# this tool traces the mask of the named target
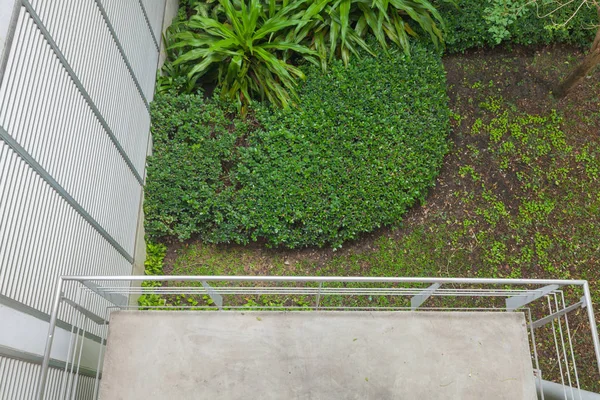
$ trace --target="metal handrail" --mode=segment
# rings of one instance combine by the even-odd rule
[[[195,282],[202,283],[205,291],[221,292],[225,295],[230,288],[210,287],[206,288],[207,282],[220,282],[237,283],[241,282],[302,283],[318,283],[319,287],[309,288],[310,294],[319,296],[328,293],[320,288],[325,283],[344,283],[431,284],[430,288],[411,288],[406,292],[401,292],[402,295],[413,294],[426,298],[432,295],[441,295],[444,291],[446,296],[459,295],[460,289],[449,290],[439,289],[439,285],[530,285],[545,286],[535,289],[522,290],[518,289],[490,289],[488,294],[504,292],[504,296],[526,298],[524,305],[529,302],[528,296],[535,300],[550,291],[559,293],[562,286],[578,286],[582,288],[584,296],[581,301],[581,306],[586,307],[598,368],[600,372],[600,342],[591,299],[591,295],[588,282],[584,280],[530,279],[457,278],[405,277],[355,277],[265,276],[165,276],[154,275],[152,276],[64,276],[59,278],[56,287],[42,367],[40,374],[37,395],[37,399],[43,399],[49,368],[50,358],[59,309],[63,296],[64,285],[68,282],[77,282],[82,284],[92,291],[100,290],[108,295],[124,291],[128,294],[152,291],[154,288],[138,289],[131,289],[127,287],[119,288],[115,286],[92,288],[96,285],[91,282],[137,282],[150,281]],[[353,291],[349,290],[348,294],[365,295],[370,288],[364,288]],[[472,295],[486,295],[485,290],[471,289],[464,289]],[[234,290],[233,294],[239,293]],[[522,307],[518,305],[514,308]]]

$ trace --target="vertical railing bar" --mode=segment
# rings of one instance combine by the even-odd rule
[[[319,285],[316,297],[316,306],[315,310],[318,311],[320,306],[320,302],[321,292],[323,286],[323,282],[319,282]]]
[[[567,355],[564,337],[562,327],[561,319],[560,315],[557,319],[557,324],[558,324],[561,342],[561,345],[565,362],[568,383],[571,390],[571,395],[573,399],[575,398],[572,384],[571,375],[569,364],[569,360]],[[560,307],[559,306],[558,297],[556,292],[553,293],[556,310],[559,311]],[[561,289],[561,293],[563,292]],[[564,303],[563,306],[564,309]]]
[[[574,372],[577,387],[580,400],[582,400],[581,396],[580,385],[577,368],[572,340],[568,319],[568,313],[564,314],[568,340],[569,342],[570,351]],[[564,306],[566,304],[563,291],[561,291],[562,302]]]
[[[541,399],[539,400],[545,400],[544,390],[543,387],[543,383],[544,383],[542,371],[539,369],[538,368],[539,380]]]
[[[60,398],[64,398],[66,394],[66,387],[67,383],[64,378],[70,376],[68,371],[69,365],[69,361],[72,357],[72,354],[74,346],[73,341],[74,341],[76,324],[72,322],[71,327],[71,334],[69,340],[68,349],[65,365],[64,372],[61,379],[61,389]],[[72,321],[75,322],[74,318]]]
[[[564,378],[564,374],[562,370],[562,364],[560,358],[561,358],[559,348],[556,332],[555,326],[555,322],[556,321],[552,320],[552,330],[555,344],[555,348],[557,357],[557,361],[559,368],[561,379],[562,386],[564,394],[565,399],[567,399],[567,395],[565,383]],[[549,295],[546,295],[547,301],[548,299],[549,314],[553,313],[551,301]]]
[[[597,324],[595,319],[594,312],[592,305],[592,298],[589,287],[589,284],[586,280],[583,285],[584,295],[586,299],[586,303],[588,318],[590,325],[596,358],[597,363],[599,372],[600,372],[600,340],[598,335]]]
[[[76,396],[78,389],[79,372],[81,365],[82,353],[83,355],[85,340],[85,335],[89,321],[89,319],[84,314],[80,312],[84,317],[84,320],[82,332],[81,341],[78,357],[76,370],[73,385],[74,389],[71,395],[71,400],[76,400]],[[87,301],[87,296],[89,296],[89,292],[85,291]]]
[[[107,344],[106,343],[108,326],[106,322],[109,314],[108,309],[111,306],[108,304],[105,309],[104,316],[104,323],[102,327],[102,331],[103,335],[100,337],[104,340],[100,344],[99,349],[98,360],[97,364],[95,381],[94,386],[94,390],[93,399],[98,399],[99,395],[100,371],[103,364],[102,362],[104,355],[105,349]]]
[[[49,323],[48,333],[48,337],[45,348],[38,386],[37,400],[43,400],[48,376],[49,364],[55,331],[57,320],[58,310],[61,302],[63,283],[63,278],[59,276],[55,291],[55,297]]]
[[[527,313],[529,324],[529,329],[531,336],[531,340],[533,349],[535,364],[536,371],[538,371],[538,379],[540,383],[540,389],[542,382],[541,374],[541,370],[539,365],[539,361],[535,336],[535,329],[533,326],[533,319],[530,307],[527,307]],[[541,390],[542,396],[542,400],[544,400],[543,390]]]
[[[85,320],[82,313],[76,310],[74,312],[76,316],[74,322],[76,325],[76,332],[74,341],[73,350],[71,354],[71,358],[66,360],[68,365],[70,363],[70,369],[69,373],[66,387],[68,388],[64,395],[64,398],[70,397],[72,392],[74,376],[75,366],[75,359],[77,356],[77,350],[80,340],[83,341],[83,338],[80,339],[80,333],[82,329],[83,323]],[[77,304],[82,304],[82,299],[83,293],[81,286],[78,286],[78,296]]]

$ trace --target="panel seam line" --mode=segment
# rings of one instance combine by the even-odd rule
[[[50,174],[0,125],[0,138],[25,162],[60,196],[86,221],[105,239],[129,262],[133,264],[133,258],[105,229],[77,202]]]
[[[141,176],[104,118],[70,65],[45,27],[37,14],[31,5],[28,0],[22,0],[22,3],[33,20],[46,41],[50,46],[75,85],[102,126],[132,172],[138,182],[143,186],[143,180]]]
[[[149,103],[143,91],[135,73],[126,55],[124,48],[119,40],[115,30],[109,17],[101,1],[102,0],[95,0],[96,3],[109,30],[125,64],[128,69],[136,87],[142,99],[147,110],[149,111]]]
[[[147,12],[142,2],[142,0],[138,0],[138,2],[141,8],[146,24],[149,29],[149,30],[157,51],[160,51],[160,46],[157,40],[153,31],[151,23],[147,14]]]

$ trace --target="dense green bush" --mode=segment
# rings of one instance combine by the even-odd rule
[[[399,221],[408,208],[424,197],[438,172],[446,147],[445,137],[448,127],[448,117],[444,70],[438,58],[422,48],[414,48],[411,61],[396,52],[389,58],[381,54],[378,59],[368,57],[355,61],[346,68],[339,63],[332,64],[330,72],[325,75],[313,69],[301,94],[301,110],[258,112],[265,131],[253,138],[253,145],[244,151],[242,163],[238,171],[238,180],[244,184],[237,195],[238,211],[246,217],[244,227],[253,240],[263,237],[273,244],[292,247],[328,243],[338,245],[360,233]]]
[[[585,47],[590,45],[595,33],[594,27],[598,22],[596,10],[592,8],[584,7],[577,14],[565,27],[557,28],[552,25],[566,22],[580,3],[579,1],[561,9],[550,17],[539,18],[553,9],[541,6],[537,10],[534,4],[522,10],[522,15],[515,19],[509,18],[501,9],[505,7],[506,0],[457,0],[457,7],[438,0],[436,4],[446,24],[447,30],[445,38],[446,47],[448,52],[462,52],[471,48],[492,47],[503,42],[525,45],[560,43],[567,43]],[[557,4],[552,2],[548,7]],[[507,1],[516,4],[519,2]]]
[[[219,101],[205,101],[202,95],[184,94],[180,95],[170,92],[155,96],[152,106],[153,155],[149,159],[145,207],[147,232],[153,237],[174,236],[185,239],[194,234],[207,235],[220,225],[222,204],[230,202],[233,190],[226,173],[227,169],[237,161],[235,149],[236,140],[247,133],[248,125],[232,115],[235,111]]]
[[[221,111],[222,106],[190,95],[167,99],[159,97],[153,107],[155,154],[150,160],[146,200],[147,230],[153,237],[171,235],[184,239],[194,235],[206,241],[244,243],[263,239],[270,245],[290,247],[331,244],[336,247],[361,233],[398,222],[409,207],[423,199],[439,170],[446,147],[449,114],[445,86],[445,74],[438,54],[421,46],[415,46],[410,57],[394,49],[389,56],[355,58],[346,68],[340,61],[334,62],[326,75],[317,67],[307,68],[307,80],[299,92],[299,108],[284,110],[259,108],[255,115],[262,128],[251,130],[251,122],[243,123]]]

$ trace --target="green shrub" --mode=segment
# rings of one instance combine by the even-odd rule
[[[410,60],[395,50],[390,58],[380,54],[378,59],[367,57],[354,61],[346,68],[337,61],[325,76],[313,68],[300,95],[300,110],[259,111],[259,118],[266,130],[253,138],[252,146],[244,150],[237,178],[243,184],[236,196],[238,213],[245,218],[240,221],[253,240],[265,237],[270,244],[291,247],[332,244],[336,246],[360,233],[398,222],[409,207],[423,198],[438,172],[446,147],[445,137],[448,129],[448,114],[444,71],[438,57],[421,47],[415,47]]]
[[[578,14],[564,27],[558,28],[552,24],[559,24],[568,20],[580,3],[574,3],[559,10],[550,17],[544,18],[538,17],[547,14],[554,3],[536,9],[535,5],[530,5],[522,10],[522,15],[517,18],[510,18],[508,14],[502,11],[506,4],[519,4],[510,0],[457,0],[457,7],[438,0],[436,4],[446,24],[447,30],[445,38],[446,47],[448,52],[462,52],[471,48],[492,47],[502,43],[528,45],[559,43],[566,43],[584,47],[589,46],[594,37],[595,29],[590,29],[597,25],[598,21],[597,14],[594,8],[582,7]]]
[[[248,125],[235,116],[236,110],[219,101],[205,101],[201,95],[187,94],[180,95],[170,92],[157,95],[151,105],[153,146],[153,154],[148,160],[148,174],[144,209],[146,216],[146,230],[151,237],[175,236],[183,240],[189,238],[193,234],[206,235],[216,229],[223,221],[222,209],[231,201],[234,187],[230,183],[228,171],[237,161],[236,142],[247,133]]]
[[[355,58],[346,68],[339,60],[332,63],[326,75],[317,67],[307,68],[307,81],[299,92],[299,109],[282,110],[260,107],[255,114],[263,129],[252,130],[245,123],[227,121],[216,102],[203,102],[198,96],[181,96],[183,104],[171,106],[160,97],[153,108],[155,143],[155,155],[150,160],[146,199],[147,231],[154,236],[174,235],[184,240],[194,234],[204,241],[245,243],[264,239],[269,245],[291,247],[332,245],[337,248],[344,241],[382,226],[397,223],[408,208],[424,198],[440,168],[446,149],[449,116],[443,66],[437,53],[420,45],[413,47],[410,58],[396,49],[388,56]],[[223,164],[232,165],[225,179]],[[228,123],[232,129],[219,129]],[[189,140],[192,135],[203,140]]]

